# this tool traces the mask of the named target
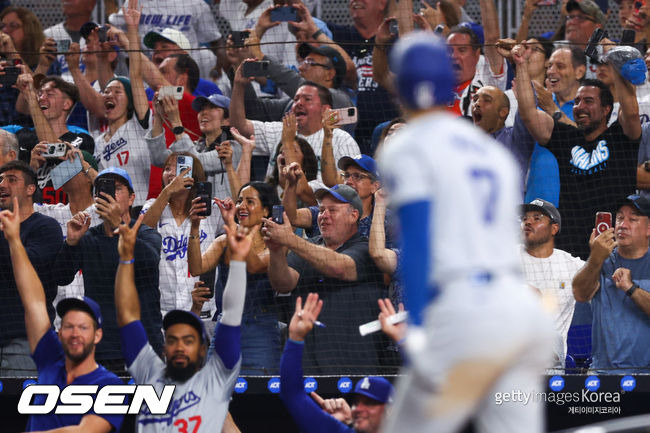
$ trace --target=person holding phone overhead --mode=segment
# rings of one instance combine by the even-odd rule
[[[250,182],[240,189],[236,204],[229,198],[223,200],[215,199],[226,224],[233,229],[238,224],[252,231],[253,245],[247,259],[247,286],[242,325],[241,343],[242,347],[242,374],[256,375],[265,374],[277,374],[281,351],[278,315],[274,294],[268,279],[267,270],[269,259],[269,252],[261,235],[262,219],[271,217],[273,206],[280,204],[275,187],[263,182]],[[198,215],[206,210],[205,204],[195,200],[190,211],[190,217],[192,221],[188,245],[188,255],[189,271],[192,276],[197,276],[218,267],[217,282],[215,288],[215,298],[218,310],[221,311],[222,296],[228,274],[231,253],[227,247],[226,235],[218,236],[204,253],[200,241],[200,231],[201,220],[205,218]]]
[[[90,213],[84,211],[76,213],[67,224],[67,236],[57,255],[53,271],[56,282],[59,286],[70,284],[79,270],[83,269],[84,294],[92,298],[101,306],[105,318],[103,341],[97,346],[96,357],[106,368],[117,371],[124,371],[124,363],[116,319],[114,293],[115,276],[119,260],[117,248],[118,239],[114,234],[119,225],[125,223],[132,225],[135,221],[130,217],[130,209],[136,198],[133,182],[126,171],[117,167],[109,167],[98,174],[95,180],[95,209],[101,219],[101,223],[91,227]],[[161,241],[160,233],[143,224],[138,231],[135,249],[135,277],[142,310],[142,322],[152,345],[159,354],[162,349],[162,317],[160,311],[160,293],[158,288]]]
[[[163,168],[162,181],[163,188],[158,198],[146,201],[142,210],[146,214],[142,223],[157,230],[162,238],[162,244],[159,268],[160,309],[163,316],[173,309],[190,311],[192,307],[192,289],[204,288],[199,292],[203,294],[214,287],[214,272],[210,275],[191,277],[188,272],[187,251],[191,227],[190,210],[193,203],[198,202],[197,191],[197,184],[205,181],[205,174],[201,162],[189,153],[173,153],[168,156]],[[202,252],[205,252],[216,234],[223,232],[223,220],[219,212],[212,211],[210,217],[200,220],[198,231],[198,241]],[[203,320],[209,331],[213,330],[212,318],[216,310],[214,298],[210,296],[197,315]],[[216,204],[208,203],[216,208]],[[186,161],[180,162],[184,157]]]

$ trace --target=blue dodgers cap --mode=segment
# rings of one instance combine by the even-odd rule
[[[371,157],[367,155],[361,154],[352,157],[348,156],[345,156],[339,159],[338,164],[338,168],[342,170],[346,169],[351,165],[357,165],[360,169],[369,173],[378,181],[379,178],[376,161]]]
[[[391,52],[390,59],[391,70],[395,73],[396,86],[400,99],[407,107],[415,109],[427,109],[436,106],[445,106],[454,101],[455,78],[447,45],[442,39],[436,36],[422,32],[414,32],[400,39]]]
[[[67,298],[63,299],[57,304],[56,309],[57,314],[63,319],[64,316],[68,311],[73,310],[83,311],[89,314],[97,323],[99,328],[102,328],[103,324],[103,318],[99,304],[89,297],[84,296],[83,298]]]
[[[389,381],[382,377],[376,377],[368,376],[358,381],[353,392],[355,394],[363,395],[384,404],[388,403],[392,400],[393,386]]]
[[[170,327],[175,324],[181,323],[190,325],[195,329],[207,345],[208,338],[203,321],[198,316],[192,312],[183,310],[171,310],[163,317],[163,328],[165,331]]]
[[[194,111],[199,112],[203,109],[206,104],[210,104],[214,106],[219,108],[223,108],[228,113],[230,102],[230,98],[223,95],[217,94],[213,94],[208,97],[202,96],[196,97],[192,102],[191,106]]]
[[[320,201],[324,195],[329,194],[333,196],[337,200],[352,205],[359,213],[359,219],[363,213],[363,206],[358,194],[354,189],[347,185],[343,184],[338,184],[330,188],[321,188],[315,191],[315,198]]]
[[[113,166],[105,169],[99,172],[95,180],[96,185],[97,180],[103,176],[112,175],[118,176],[125,180],[131,192],[135,191],[133,187],[132,181],[129,175],[125,170],[118,167],[113,167]]]
[[[617,204],[616,210],[620,209],[623,205],[631,205],[635,208],[644,216],[650,217],[650,199],[639,195],[634,194],[628,196],[624,199],[620,200]]]

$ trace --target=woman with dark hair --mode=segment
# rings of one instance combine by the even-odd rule
[[[125,170],[131,177],[135,194],[134,206],[139,206],[143,204],[148,194],[151,162],[147,144],[144,137],[150,127],[150,111],[142,77],[138,25],[141,12],[132,8],[129,3],[129,8],[124,15],[127,26],[127,34],[112,26],[108,32],[108,38],[122,49],[128,51],[129,59],[129,78],[118,76],[109,80],[103,91],[105,118],[108,124],[106,131],[95,136],[95,157],[99,164],[99,170],[114,166],[118,166]]]
[[[197,183],[205,180],[205,174],[201,162],[188,152],[170,154],[165,162],[162,177],[162,191],[158,198],[148,200],[143,207],[145,214],[143,223],[158,230],[162,238],[161,258],[159,264],[160,307],[162,316],[173,309],[192,310],[192,290],[199,285],[199,277],[189,277],[187,271],[188,266],[186,256],[191,227],[190,213],[193,200],[196,196]],[[211,215],[201,220],[198,229],[198,241],[202,251],[207,251],[215,233],[222,231],[223,220],[215,205],[213,207]],[[199,312],[200,316],[211,324],[211,319],[216,310],[214,301],[212,298]],[[191,174],[177,172],[178,157],[192,158]]]
[[[238,224],[253,232],[253,245],[247,259],[247,286],[246,299],[242,321],[241,343],[242,347],[242,374],[277,374],[281,351],[277,309],[273,291],[268,280],[267,272],[269,253],[261,234],[262,218],[270,216],[274,205],[280,204],[275,187],[264,182],[251,182],[244,185],[239,191],[236,204],[229,198],[223,200],[215,199],[221,211],[225,223],[234,228]],[[190,212],[192,220],[188,246],[188,261],[190,275],[197,276],[219,267],[215,290],[216,309],[220,310],[222,293],[225,286],[230,256],[225,235],[218,236],[203,254],[199,246],[199,224],[204,217],[196,216],[206,208],[195,199]]]
[[[7,58],[13,57],[8,53],[17,52],[27,66],[34,70],[37,66],[39,61],[39,52],[45,38],[40,21],[33,12],[25,8],[14,6],[8,6],[0,12],[0,21],[2,24],[2,32],[10,37],[8,43],[3,37],[1,49]]]
[[[322,183],[317,180],[318,170],[318,160],[311,146],[307,141],[300,137],[296,136],[295,141],[293,145],[296,158],[302,169],[305,176],[305,183],[302,188],[298,184],[298,197],[303,204],[308,205],[315,204],[315,199],[312,191],[321,187]],[[275,162],[271,175],[266,178],[266,182],[277,187],[279,196],[281,197],[285,188],[286,179],[283,173],[284,168],[289,165],[284,151],[284,147],[281,142],[277,147],[273,159]]]

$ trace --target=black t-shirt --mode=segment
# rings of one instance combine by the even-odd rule
[[[351,58],[357,69],[358,83],[357,95],[358,121],[355,134],[355,138],[362,153],[371,155],[371,139],[374,128],[380,123],[396,118],[399,114],[388,92],[373,80],[372,57],[374,42],[374,38],[366,39],[362,37],[354,26],[344,26],[331,23],[326,23],[332,32],[334,41],[342,46]]]
[[[367,239],[356,233],[335,251],[350,257],[356,262],[357,281],[345,281],[325,276],[304,259],[291,251],[287,257],[288,265],[300,274],[299,282],[291,295],[304,297],[310,292],[317,292],[323,301],[323,308],[318,319],[325,324],[326,328],[316,327],[307,337],[303,364],[306,372],[310,374],[353,373],[372,373],[371,369],[379,364],[380,335],[361,337],[358,330],[359,325],[376,319],[378,314],[377,299],[386,295],[382,274],[369,256]],[[310,239],[312,243],[323,246],[322,236]]]
[[[67,203],[67,197],[62,190],[55,190],[52,185],[50,173],[61,161],[59,158],[48,158],[43,166],[37,169],[38,185],[42,193],[42,202],[48,204]],[[85,133],[77,133],[69,131],[58,137],[62,141],[70,143],[82,150],[88,152],[93,155],[95,146],[94,139],[89,135]],[[25,150],[21,155],[21,159],[29,163],[31,155],[31,151],[38,142],[38,138],[34,130],[24,129],[16,133],[20,148]]]
[[[600,211],[615,212],[616,203],[636,190],[636,171],[639,139],[631,140],[624,135],[622,127],[617,121],[595,140],[586,142],[583,132],[571,126],[556,121],[552,135],[547,147],[557,158],[560,175],[560,194],[559,209],[562,219],[561,231],[556,240],[556,246],[586,259],[589,254],[588,240],[594,225],[596,212]]]

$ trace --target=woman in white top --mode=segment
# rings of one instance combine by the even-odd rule
[[[192,292],[195,287],[205,286],[214,287],[214,274],[191,277],[188,271],[187,250],[191,227],[190,212],[192,201],[196,196],[197,183],[205,180],[205,174],[202,165],[198,159],[189,153],[172,153],[165,162],[162,177],[163,189],[157,199],[147,200],[142,211],[146,212],[143,223],[158,230],[162,238],[161,259],[159,265],[160,306],[162,315],[173,309],[190,310],[192,306]],[[214,234],[223,232],[223,220],[216,205],[214,205],[210,216],[201,220],[197,236],[202,252],[206,251],[214,239]],[[192,158],[193,162],[191,177],[185,177],[177,172],[177,158],[181,155]],[[214,297],[204,304],[200,316],[209,323],[216,310]],[[183,174],[188,174],[186,169]]]

